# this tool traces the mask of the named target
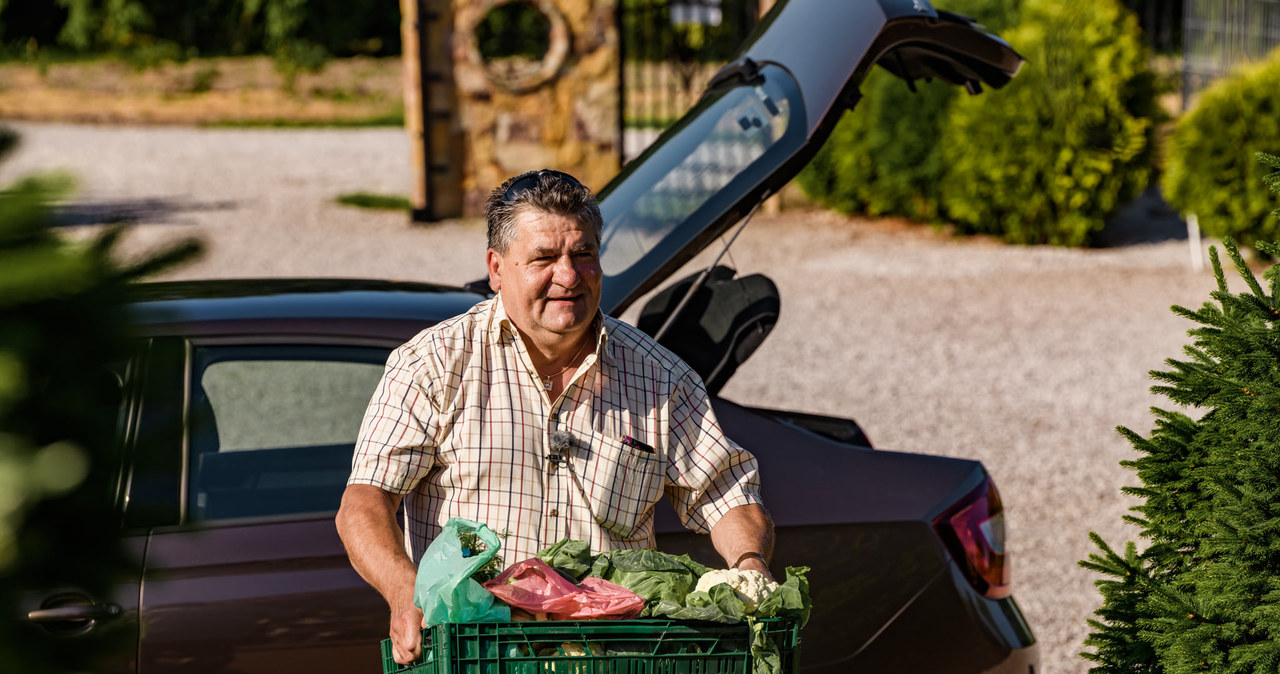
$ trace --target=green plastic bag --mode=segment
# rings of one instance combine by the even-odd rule
[[[494,595],[470,577],[494,556],[500,548],[499,537],[484,524],[461,518],[451,518],[428,547],[420,561],[415,584],[415,603],[424,613],[424,628],[447,622],[502,622],[511,620],[510,608],[497,600]],[[486,549],[469,557],[464,550],[459,535],[464,532],[473,532],[483,543]]]

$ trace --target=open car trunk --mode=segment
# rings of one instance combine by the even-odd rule
[[[739,59],[725,67],[711,82],[698,104],[616,177],[598,194],[604,221],[601,258],[605,276],[602,310],[616,316],[699,252],[768,195],[780,189],[815,155],[844,111],[857,104],[859,85],[877,63],[903,79],[935,78],[964,87],[972,93],[1004,86],[1017,72],[1024,60],[1006,43],[969,18],[934,10],[927,0],[780,0],[755,28]]]

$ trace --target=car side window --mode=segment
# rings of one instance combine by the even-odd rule
[[[336,511],[350,467],[350,461],[361,419],[381,375],[388,350],[375,348],[316,346],[273,346],[267,347],[213,346],[195,348],[187,427],[189,457],[188,520],[201,521]]]

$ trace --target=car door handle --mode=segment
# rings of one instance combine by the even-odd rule
[[[88,604],[66,605],[29,611],[27,616],[28,622],[40,624],[86,621],[92,621],[115,617],[121,614],[122,610],[119,605],[107,603],[109,604]]]

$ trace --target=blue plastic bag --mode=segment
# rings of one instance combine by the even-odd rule
[[[451,518],[428,547],[420,561],[415,584],[415,603],[424,613],[424,628],[447,622],[501,622],[511,620],[510,607],[500,602],[483,586],[470,577],[493,557],[501,547],[498,536],[484,524],[461,518]],[[485,550],[467,557],[460,539],[460,532],[474,532],[485,545]]]

